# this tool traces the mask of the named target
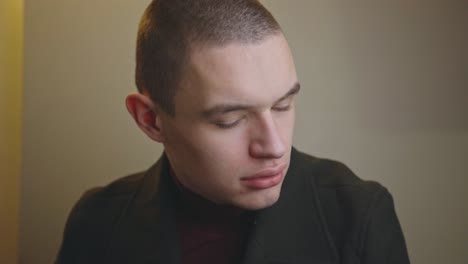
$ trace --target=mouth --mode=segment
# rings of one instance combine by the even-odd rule
[[[251,176],[241,178],[241,183],[245,186],[252,189],[265,189],[273,187],[281,183],[284,178],[285,174],[285,169],[287,166],[287,164],[282,164],[275,167],[263,169]]]

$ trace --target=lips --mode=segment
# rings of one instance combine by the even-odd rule
[[[263,169],[251,176],[240,178],[243,185],[249,188],[256,189],[265,189],[273,187],[279,184],[283,180],[284,176],[284,171],[287,165],[288,164],[282,164],[275,167]]]

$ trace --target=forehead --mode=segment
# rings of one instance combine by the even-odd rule
[[[297,82],[297,78],[293,59],[287,41],[281,33],[269,37],[259,43],[231,43],[223,46],[200,48],[193,51],[180,88],[175,97],[176,108],[190,107],[199,109],[221,103],[241,103],[261,106],[268,104],[282,96]]]

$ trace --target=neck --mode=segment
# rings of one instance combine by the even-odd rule
[[[211,201],[192,191],[182,184],[175,174],[171,168],[171,175],[173,180],[179,191],[179,195],[182,207],[185,212],[190,215],[195,216],[199,219],[208,219],[211,221],[221,222],[226,221],[234,221],[241,217],[246,210],[241,209],[230,205],[223,205],[217,204]]]

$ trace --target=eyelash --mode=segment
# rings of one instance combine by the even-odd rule
[[[282,112],[290,110],[291,106],[289,103],[287,106],[279,107],[275,107],[273,108],[274,110]]]
[[[227,129],[235,127],[240,121],[240,119],[232,123],[227,124],[221,123],[216,123],[215,125],[220,128],[223,129]]]
[[[242,118],[230,123],[226,124],[222,123],[215,123],[216,126],[222,129],[227,129],[235,127],[242,119]],[[290,110],[291,106],[289,103],[287,106],[279,107],[275,107],[271,109],[282,112],[286,112],[286,111]]]

